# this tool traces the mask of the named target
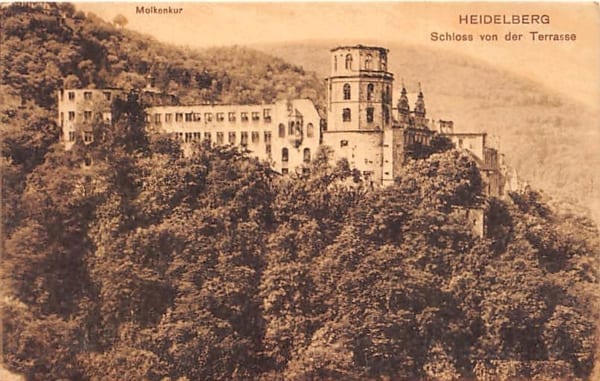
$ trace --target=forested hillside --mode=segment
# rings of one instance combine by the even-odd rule
[[[2,7],[2,263],[0,278],[2,284],[3,366],[32,380],[360,380],[379,379],[444,380],[471,379],[495,372],[509,379],[536,378],[592,379],[597,347],[599,238],[597,226],[587,218],[554,210],[539,193],[532,190],[512,194],[505,200],[486,198],[481,191],[481,175],[470,157],[445,147],[408,162],[395,185],[384,189],[367,189],[345,161],[332,162],[327,148],[316,154],[308,175],[281,177],[264,164],[231,147],[197,146],[184,158],[178,142],[146,132],[143,107],[133,95],[112,105],[115,117],[110,124],[94,124],[94,141],[86,145],[79,139],[68,152],[57,141],[53,93],[67,75],[70,85],[120,86],[135,83],[151,72],[164,90],[178,87],[185,100],[255,102],[279,97],[323,94],[316,77],[293,65],[247,49],[237,48],[193,52],[166,46],[74,11],[69,4],[61,4],[49,10]],[[463,212],[469,208],[485,208],[487,215],[487,237],[476,236]],[[168,84],[159,67],[180,71]]]
[[[433,118],[454,120],[457,131],[483,131],[500,139],[489,141],[504,153],[509,164],[516,169],[521,176],[535,187],[565,201],[582,205],[593,210],[597,223],[600,220],[600,171],[593,170],[600,167],[600,112],[572,100],[569,88],[558,94],[534,82],[472,58],[447,51],[438,50],[390,41],[375,42],[389,49],[389,69],[394,73],[397,84],[395,91],[397,97],[401,79],[411,92],[416,92],[420,81],[424,90],[428,116]],[[256,48],[317,73],[321,78],[329,75],[330,56],[329,48],[340,45],[340,41],[309,41],[305,43],[265,45]],[[416,98],[410,99],[412,107]]]

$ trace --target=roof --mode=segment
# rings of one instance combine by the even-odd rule
[[[335,47],[330,50],[330,52],[343,49],[361,49],[374,50],[378,50],[387,53],[389,50],[385,48],[376,46],[368,46],[360,44],[356,45],[344,45]]]

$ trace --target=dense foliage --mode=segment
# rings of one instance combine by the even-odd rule
[[[42,164],[33,169],[12,206],[19,217],[5,240],[2,280],[8,287],[3,305],[5,365],[32,380],[61,379],[190,379],[453,379],[474,377],[474,368],[493,361],[560,364],[569,377],[589,378],[594,364],[598,243],[597,230],[587,219],[557,215],[532,191],[512,195],[509,200],[485,199],[481,194],[481,179],[474,161],[453,149],[408,162],[394,186],[367,191],[345,162],[331,163],[326,149],[317,155],[309,174],[285,179],[273,173],[267,166],[231,148],[196,147],[191,155],[183,157],[177,143],[164,136],[145,136],[141,108],[133,98],[123,104],[113,125],[96,125],[96,140],[87,146],[79,140],[70,152],[53,145]],[[487,238],[477,237],[461,209],[486,207],[488,213]],[[544,368],[515,376],[555,375]]]
[[[526,191],[502,200],[482,197],[480,176],[474,161],[456,151],[428,152],[407,163],[395,185],[384,189],[365,189],[346,162],[333,163],[326,148],[317,155],[307,175],[281,178],[265,165],[230,147],[197,146],[190,155],[182,158],[180,145],[163,136],[148,136],[143,127],[143,110],[134,97],[116,105],[112,125],[96,124],[92,145],[77,141],[70,152],[55,143],[44,106],[42,86],[29,99],[11,82],[10,87],[26,100],[16,117],[27,128],[10,130],[2,144],[3,262],[1,273],[4,365],[32,380],[67,379],[73,380],[422,379],[448,380],[475,377],[478,369],[500,363],[535,364],[513,374],[513,378],[555,375],[539,364],[559,364],[567,377],[589,379],[595,362],[599,241],[597,227],[585,218],[557,213],[534,191]],[[487,215],[487,237],[478,237],[462,211],[484,207]],[[16,21],[30,23],[44,13],[10,8],[11,36],[20,30]],[[24,70],[22,81],[38,78],[35,71]],[[83,34],[88,19],[74,14]]]

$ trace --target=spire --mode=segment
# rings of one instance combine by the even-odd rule
[[[415,108],[414,112],[416,116],[424,118],[426,114],[426,110],[425,106],[424,97],[421,86],[421,84],[419,81],[419,91],[418,98],[415,104]]]
[[[402,86],[401,95],[398,101],[398,103],[397,107],[399,115],[399,119],[402,120],[404,116],[408,116],[410,112],[410,108],[406,89],[404,85],[404,81],[402,79]]]

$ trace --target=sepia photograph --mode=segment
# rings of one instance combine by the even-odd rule
[[[596,2],[356,2],[23,2],[0,2],[0,381],[208,381],[212,380],[303,381],[338,380],[425,381],[600,380],[600,5]]]

